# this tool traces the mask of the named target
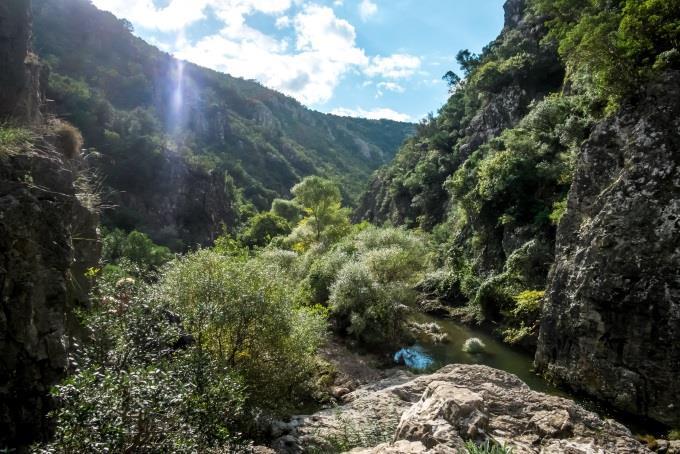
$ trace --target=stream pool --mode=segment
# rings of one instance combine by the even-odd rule
[[[458,363],[467,364],[481,364],[509,372],[516,375],[528,385],[533,390],[555,395],[567,396],[567,394],[552,386],[544,379],[533,373],[533,358],[528,354],[513,349],[485,332],[472,328],[451,320],[437,318],[424,314],[416,314],[413,320],[422,323],[436,322],[448,337],[448,342],[434,344],[424,343],[419,343],[406,348],[395,354],[395,361],[400,358],[410,367],[414,369],[436,369],[445,365]],[[463,345],[469,338],[477,338],[483,341],[485,345],[484,352],[475,354],[463,352]]]
[[[593,411],[604,417],[616,419],[628,427],[635,433],[662,436],[667,434],[668,428],[657,423],[617,412],[593,400],[573,395],[552,385],[533,371],[533,356],[511,348],[486,332],[466,326],[455,321],[438,318],[424,314],[416,314],[413,320],[422,323],[436,322],[448,337],[448,342],[435,344],[421,343],[403,349],[395,354],[395,362],[399,354],[408,366],[410,361],[414,369],[434,370],[445,365],[458,363],[467,364],[481,364],[509,372],[517,376],[533,390],[549,394],[573,399],[589,410]],[[476,354],[463,352],[463,345],[469,338],[478,338],[485,343],[485,352]]]

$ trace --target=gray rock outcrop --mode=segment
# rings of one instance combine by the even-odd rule
[[[26,138],[10,146],[0,142],[0,450],[22,452],[33,442],[47,437],[51,429],[45,415],[54,405],[48,391],[66,375],[71,342],[78,325],[74,313],[75,307],[86,305],[89,283],[84,274],[88,268],[96,266],[99,258],[98,221],[95,196],[91,192],[87,176],[87,166],[77,150],[65,150],[56,130],[60,123],[49,125],[41,123],[41,108],[40,64],[32,59],[28,42],[30,38],[30,2],[26,0],[7,0],[0,5],[0,120],[9,120],[13,126],[19,127]]]
[[[680,424],[680,254],[680,73],[672,72],[650,86],[637,100],[624,107],[618,115],[600,124],[582,148],[568,200],[568,209],[559,226],[554,269],[551,273],[541,326],[535,364],[548,376],[572,388],[597,397],[623,410],[674,425]]]
[[[281,453],[298,453],[313,446],[321,452],[348,451],[365,454],[394,453],[459,453],[467,441],[479,443],[489,440],[512,447],[515,454],[542,453],[643,453],[649,451],[632,437],[628,429],[613,420],[604,420],[570,400],[533,391],[514,375],[484,366],[470,365],[449,365],[430,375],[414,377],[407,373],[400,373],[371,386],[361,388],[344,397],[346,405],[309,416],[295,417],[290,423],[276,426],[278,438],[273,447]]]
[[[31,26],[31,17],[30,0],[4,0],[0,5],[0,69],[0,120],[6,120],[10,118],[24,122],[36,123],[41,120],[40,107],[43,96],[40,86],[43,73],[42,67],[35,56],[30,52]]]

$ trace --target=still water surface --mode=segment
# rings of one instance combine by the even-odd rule
[[[404,360],[414,362],[415,369],[435,370],[447,364],[481,364],[509,372],[517,376],[533,390],[549,394],[573,399],[589,410],[593,411],[604,417],[616,419],[636,433],[660,436],[666,435],[668,428],[655,422],[634,417],[614,411],[593,400],[573,395],[552,385],[533,372],[533,356],[514,349],[483,331],[472,328],[451,320],[437,318],[423,314],[416,314],[414,318],[416,322],[425,323],[436,322],[448,336],[448,342],[435,344],[423,343],[408,347],[395,354],[395,361],[400,354]],[[474,337],[482,340],[486,347],[484,353],[472,354],[464,352],[462,348],[466,340]]]
[[[555,395],[567,396],[567,394],[552,386],[544,379],[533,373],[533,358],[529,355],[511,348],[485,332],[466,326],[451,320],[435,318],[424,314],[415,314],[414,320],[421,323],[436,322],[448,336],[448,341],[444,343],[432,344],[420,343],[396,353],[395,358],[400,357],[404,359],[407,365],[416,369],[436,369],[448,364],[481,364],[509,372],[516,375],[528,385],[531,389]],[[464,352],[462,348],[465,341],[473,337],[482,340],[486,347],[484,353],[474,354]]]

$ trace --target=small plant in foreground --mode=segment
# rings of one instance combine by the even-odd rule
[[[476,444],[471,441],[466,442],[465,447],[466,451],[462,454],[513,454],[513,448],[509,447],[504,444],[502,445],[490,440],[486,440],[485,442],[480,444]]]

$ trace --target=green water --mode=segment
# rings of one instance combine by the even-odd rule
[[[615,419],[624,424],[635,433],[662,436],[667,433],[668,428],[653,421],[647,420],[618,412],[599,402],[580,396],[576,396],[554,386],[538,375],[533,372],[533,356],[510,347],[487,333],[450,320],[433,317],[425,314],[415,314],[414,320],[421,323],[436,322],[448,337],[448,342],[435,344],[421,343],[409,348],[415,355],[424,355],[433,362],[427,370],[432,370],[450,364],[481,364],[509,372],[517,376],[531,388],[536,391],[568,398],[575,400],[585,408],[602,416]],[[462,348],[466,340],[474,337],[483,341],[485,345],[485,353],[477,354],[465,353]]]
[[[533,372],[533,357],[527,354],[511,348],[485,332],[471,328],[451,320],[435,318],[424,314],[418,314],[413,317],[419,322],[436,322],[448,336],[448,342],[436,344],[430,344],[422,343],[418,345],[418,350],[432,358],[433,363],[432,367],[437,368],[449,364],[481,364],[509,372],[516,375],[532,389],[538,391],[561,396],[567,396],[567,394],[555,387],[550,385],[547,381]],[[473,337],[482,340],[486,347],[484,353],[476,354],[465,353],[462,349],[463,345],[466,340]]]

